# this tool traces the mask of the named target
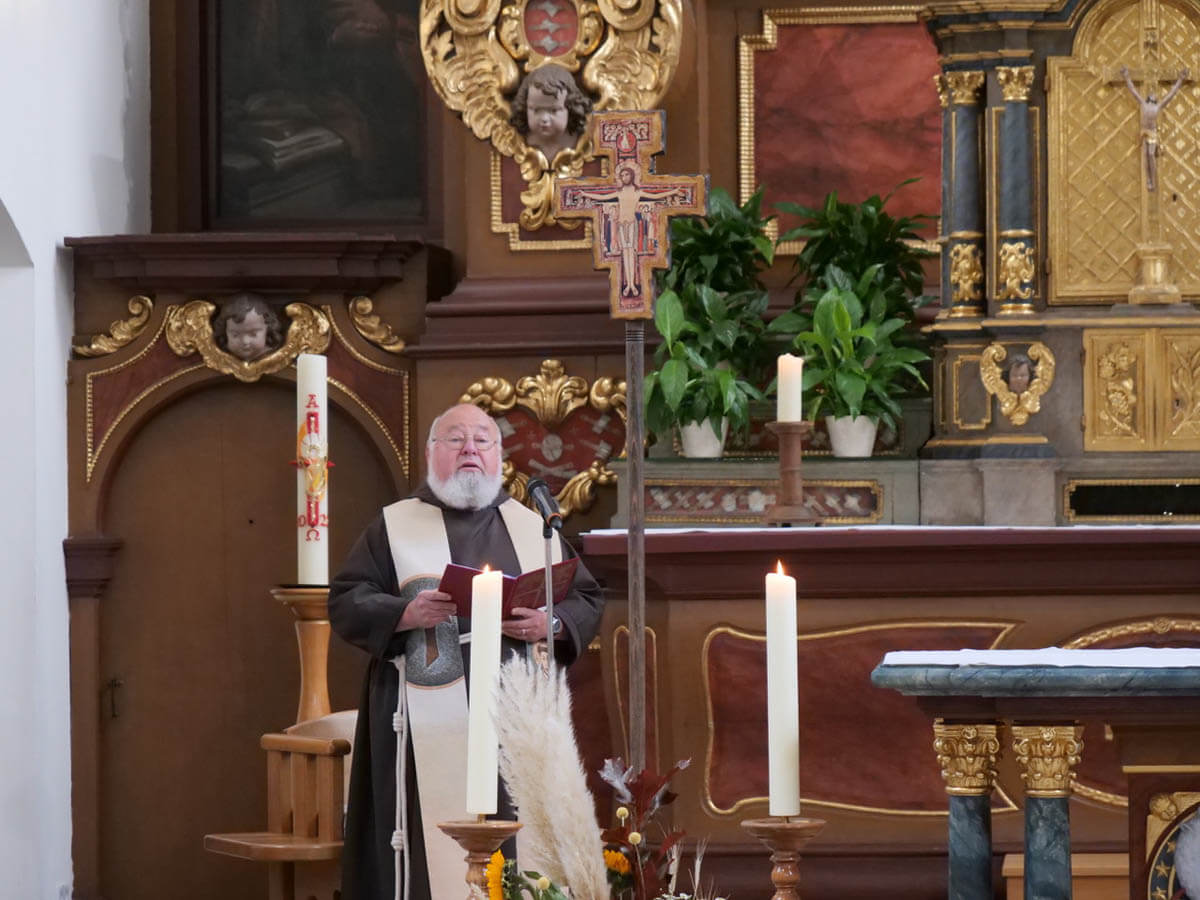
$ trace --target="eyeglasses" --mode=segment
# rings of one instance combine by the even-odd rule
[[[456,435],[440,438],[434,438],[434,441],[444,443],[457,452],[462,450],[466,445],[469,439],[473,444],[478,451],[486,451],[498,444],[497,440],[484,436],[476,436],[469,438],[463,435]]]

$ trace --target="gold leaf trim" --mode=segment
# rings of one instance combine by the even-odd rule
[[[996,779],[996,762],[1000,749],[997,726],[993,724],[959,724],[947,725],[940,719],[934,722],[934,746],[947,794],[963,796],[986,796],[990,794]]]
[[[222,350],[216,345],[211,320],[217,305],[203,300],[193,300],[181,306],[168,307],[166,318],[166,337],[169,346],[177,355],[183,357],[198,352],[208,367],[244,382],[255,382],[266,374],[271,374],[289,367],[300,353],[324,354],[330,339],[330,321],[324,313],[307,304],[297,302],[286,305],[285,312],[291,320],[283,345],[265,356],[251,361],[242,360]]]
[[[348,309],[355,328],[365,339],[389,353],[400,354],[404,349],[407,343],[394,333],[390,325],[384,323],[378,315],[374,314],[373,302],[368,296],[356,296],[349,302]]]
[[[1012,725],[1013,747],[1020,769],[1021,778],[1026,786],[1026,795],[1032,797],[1056,798],[1069,797],[1075,776],[1074,767],[1080,762],[1083,746],[1081,726],[1070,725],[1058,726],[1028,726]]]
[[[1000,66],[996,69],[998,82],[1001,88],[1003,99],[1007,102],[1028,102],[1033,82],[1034,70],[1032,66],[1014,67]]]
[[[1019,394],[1012,392],[1005,380],[999,364],[1007,357],[1007,349],[1001,343],[993,343],[983,350],[980,361],[980,378],[987,392],[999,400],[1000,410],[1014,425],[1021,426],[1027,423],[1030,416],[1040,411],[1040,398],[1048,391],[1054,380],[1056,364],[1054,356],[1048,347],[1040,342],[1036,342],[1029,347],[1027,355],[1036,365],[1036,375],[1026,389]]]
[[[75,344],[72,349],[78,356],[91,358],[111,354],[136,339],[144,330],[149,320],[153,307],[153,302],[148,296],[138,295],[129,299],[127,306],[131,317],[111,322],[108,334],[94,336],[88,344]]]

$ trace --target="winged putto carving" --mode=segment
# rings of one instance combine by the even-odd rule
[[[1054,380],[1056,361],[1049,347],[1039,341],[1029,345],[1027,353],[1015,353],[1006,367],[1002,367],[1008,351],[1001,343],[994,343],[985,348],[981,354],[980,375],[985,390],[999,400],[1000,410],[1014,425],[1023,426],[1032,414],[1039,413],[1041,397],[1048,391]]]
[[[555,224],[578,228],[579,222],[557,223],[552,214],[550,200],[555,176],[578,177],[591,154],[586,117],[591,110],[655,108],[664,96],[679,59],[682,28],[682,0],[423,0],[420,25],[421,51],[427,73],[441,98],[476,136],[516,162],[526,183],[519,224],[528,231]]]

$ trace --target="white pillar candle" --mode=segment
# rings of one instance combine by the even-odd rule
[[[776,420],[782,422],[803,422],[802,391],[802,382],[803,358],[790,354],[783,354],[777,357],[777,409]]]
[[[498,782],[498,738],[494,722],[495,687],[499,672],[501,649],[502,571],[489,571],[485,566],[484,572],[472,578],[470,669],[466,787],[466,812],[471,815],[488,815],[497,812]]]
[[[329,486],[328,481],[328,429],[326,359],[323,355],[299,354],[297,360],[297,519],[298,583],[304,585],[328,585]]]
[[[769,757],[769,814],[773,816],[797,816],[800,810],[799,765],[799,711],[797,635],[796,584],[795,578],[784,574],[780,563],[776,572],[766,574],[765,599],[767,650],[768,745]]]

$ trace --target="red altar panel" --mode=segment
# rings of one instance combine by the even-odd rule
[[[934,45],[921,22],[894,24],[780,25],[775,49],[754,53],[755,175],[757,183],[765,185],[768,203],[786,200],[817,206],[828,192],[837,189],[840,200],[858,202],[874,194],[885,195],[905,179],[919,176],[921,180],[902,189],[886,207],[893,215],[940,214],[941,140],[941,112],[933,78],[940,70]],[[786,215],[779,221],[783,230],[798,223]],[[936,235],[932,227],[922,235],[932,240]]]

